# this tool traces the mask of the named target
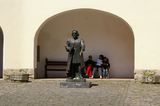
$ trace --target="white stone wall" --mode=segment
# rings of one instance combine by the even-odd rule
[[[3,63],[4,69],[17,69],[26,68],[33,69],[36,64],[34,64],[34,39],[38,28],[45,20],[54,15],[64,11],[81,8],[89,8],[96,9],[112,13],[122,18],[128,22],[132,28],[135,36],[135,69],[160,69],[160,60],[159,58],[160,50],[158,45],[160,45],[159,38],[160,40],[160,29],[159,31],[160,23],[160,5],[159,7],[160,1],[158,0],[153,0],[155,1],[147,0],[103,0],[99,1],[95,0],[0,0],[0,15],[1,13],[0,21],[0,25],[2,28],[4,35],[4,58]]]

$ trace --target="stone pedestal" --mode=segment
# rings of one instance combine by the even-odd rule
[[[91,82],[88,82],[84,79],[66,79],[66,81],[62,82],[60,82],[60,88],[90,88],[91,86]]]

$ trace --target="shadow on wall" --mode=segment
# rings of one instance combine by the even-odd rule
[[[2,78],[3,72],[3,33],[1,27],[0,28],[0,78]]]
[[[97,59],[99,54],[102,54],[106,56],[110,59],[111,67],[111,77],[126,78],[133,78],[134,74],[134,37],[133,32],[131,28],[126,21],[125,21],[121,18],[113,14],[107,12],[91,9],[74,9],[76,10],[72,10],[60,13],[49,18],[40,26],[36,34],[35,39],[35,66],[37,69],[36,73],[39,78],[43,78],[44,76],[44,69],[45,59],[46,57],[53,60],[63,60],[61,61],[67,60],[67,54],[64,48],[65,43],[67,39],[71,36],[71,31],[74,29],[78,30],[80,34],[80,38],[83,38],[85,42],[86,46],[86,50],[84,53],[85,61],[87,58],[89,54],[93,55],[93,59]],[[40,60],[38,63],[36,60],[37,55],[36,46],[39,45],[40,47],[40,52],[39,56]]]

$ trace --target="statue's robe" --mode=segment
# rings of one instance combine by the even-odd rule
[[[83,52],[85,49],[85,45],[83,40],[79,38],[75,40],[76,39],[71,38],[67,40],[66,45],[67,46],[65,46],[68,53],[67,69],[67,73],[70,69],[71,61],[71,57],[72,59],[72,63],[75,64],[80,64],[80,67],[83,67],[84,65]],[[74,54],[71,54],[71,49],[74,48]]]

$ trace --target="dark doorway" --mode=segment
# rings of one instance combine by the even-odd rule
[[[1,27],[0,28],[0,78],[2,78],[3,74],[3,33]]]

